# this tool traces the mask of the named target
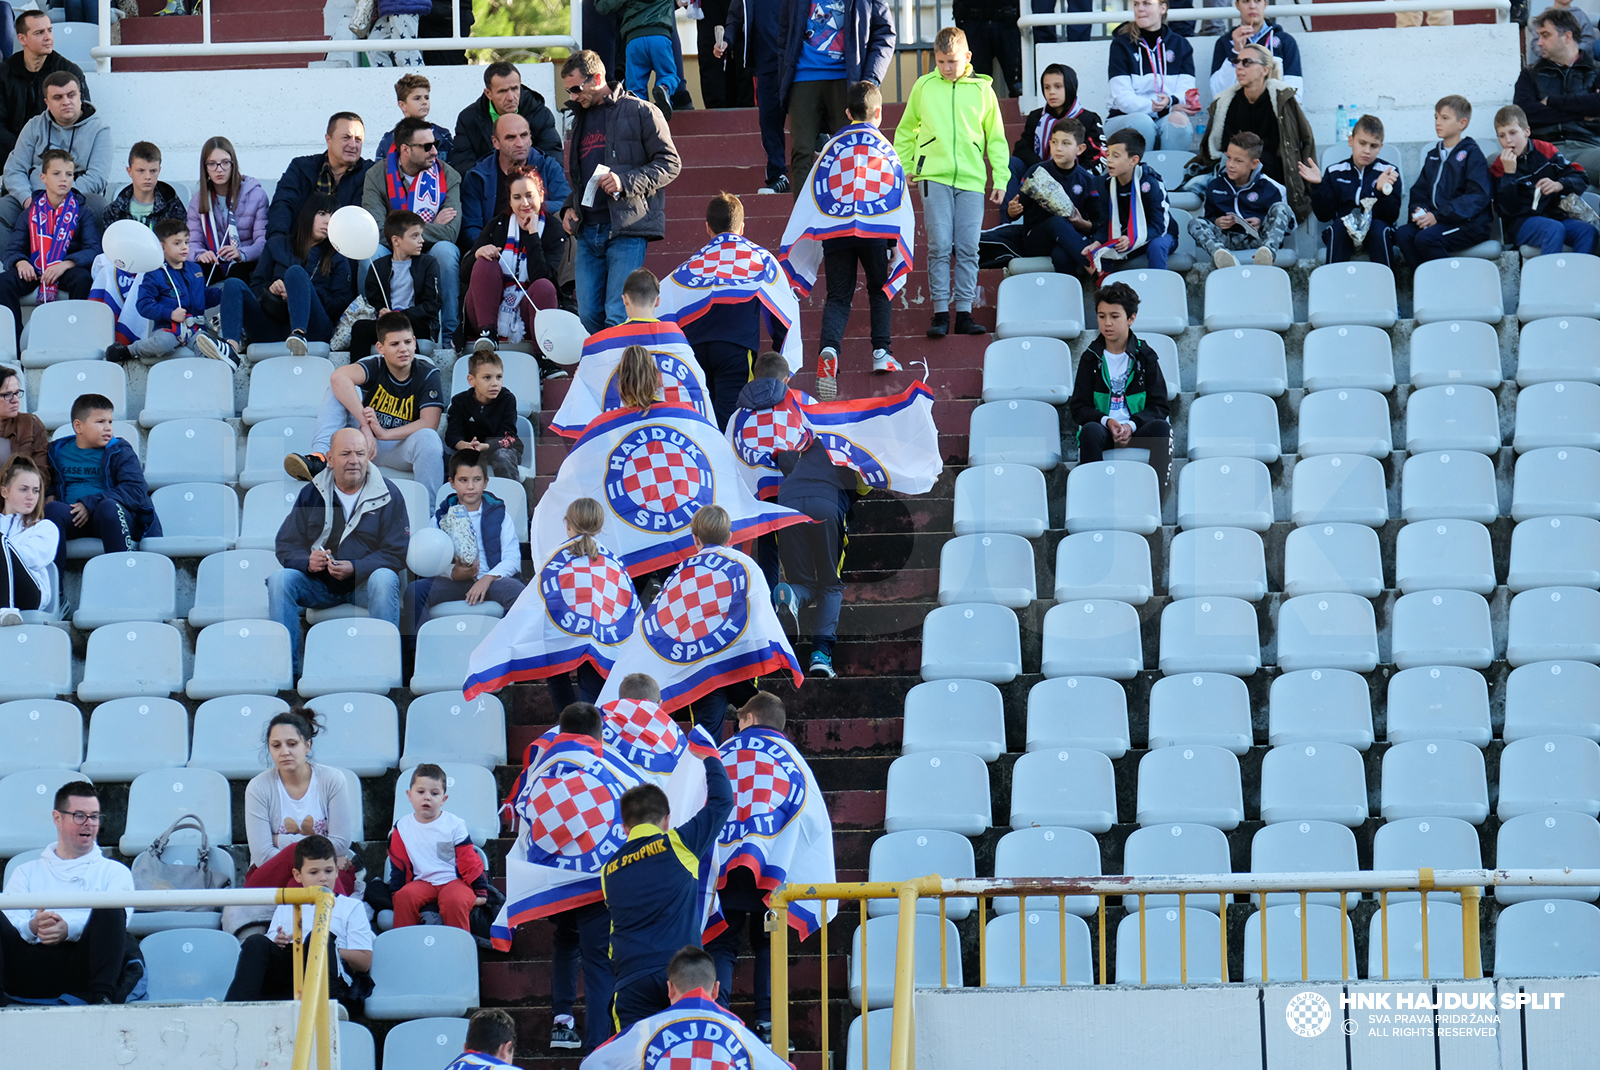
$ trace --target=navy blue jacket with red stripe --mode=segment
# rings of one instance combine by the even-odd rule
[[[1522,223],[1534,215],[1561,220],[1567,216],[1559,207],[1560,198],[1567,194],[1582,194],[1589,186],[1583,168],[1567,160],[1553,143],[1530,139],[1526,149],[1517,159],[1515,172],[1507,173],[1502,158],[1497,156],[1489,166],[1494,206],[1504,221],[1504,232],[1508,242],[1516,241]],[[1562,188],[1560,193],[1539,196],[1536,209],[1534,197],[1538,181],[1546,178],[1559,182]]]

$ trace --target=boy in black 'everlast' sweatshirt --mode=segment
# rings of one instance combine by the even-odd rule
[[[1171,437],[1167,386],[1154,350],[1131,332],[1140,305],[1137,293],[1125,283],[1117,282],[1100,288],[1094,295],[1100,334],[1088,347],[1079,362],[1073,392],[1067,403],[1073,420],[1078,423],[1079,463],[1100,461],[1108,448],[1146,448],[1158,478],[1160,495],[1164,501],[1171,469]]]

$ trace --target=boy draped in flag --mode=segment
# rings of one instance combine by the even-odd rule
[[[151,332],[129,345],[114,343],[106,348],[106,360],[123,364],[135,357],[143,359],[164,357],[193,340],[203,329],[205,309],[220,302],[221,286],[206,286],[205,273],[198,263],[188,260],[189,230],[185,218],[161,219],[153,228],[156,238],[162,243],[164,262],[161,268],[142,274],[135,303],[137,311],[151,322]]]
[[[1119,269],[1124,262],[1144,250],[1150,269],[1163,270],[1176,243],[1177,231],[1159,174],[1141,161],[1146,149],[1145,138],[1136,130],[1127,126],[1108,135],[1104,161],[1107,173],[1103,203],[1104,221],[1097,234],[1097,240],[1082,250],[1100,277]]]
[[[497,1008],[478,1010],[470,1019],[462,1053],[444,1070],[479,1070],[496,1067],[513,1067],[516,1044],[516,1029],[514,1020],[507,1011]]]
[[[460,227],[460,175],[442,160],[432,125],[424,119],[406,117],[395,126],[393,142],[379,164],[368,169],[364,180],[362,205],[382,229],[391,211],[413,211],[424,223],[424,253],[437,260],[443,304],[440,316],[440,342],[451,347],[458,322],[460,299],[458,232]]]
[[[816,390],[818,398],[828,402],[837,396],[838,357],[856,286],[856,268],[859,263],[866,277],[869,301],[874,373],[900,370],[891,353],[890,299],[900,292],[912,269],[915,217],[902,166],[891,141],[881,134],[882,96],[877,84],[864,81],[852,84],[846,93],[849,124],[830,140],[809,172],[804,190],[800,190],[781,243],[779,258],[797,293],[809,295],[824,261],[827,265],[828,290],[820,336]]]
[[[21,296],[37,289],[39,303],[49,303],[63,294],[69,299],[84,300],[93,284],[89,266],[100,252],[101,233],[86,199],[72,187],[77,165],[68,151],[49,147],[40,154],[42,189],[32,195],[13,229],[8,247],[0,258],[0,306],[12,311],[19,348],[22,328]]]

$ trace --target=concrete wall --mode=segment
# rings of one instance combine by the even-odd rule
[[[125,1070],[287,1070],[291,1066],[297,1018],[297,1004],[285,1002],[252,1004],[0,1009],[0,1062],[12,1067],[38,1066],[115,1067]],[[334,1070],[339,1067],[335,1034]]]

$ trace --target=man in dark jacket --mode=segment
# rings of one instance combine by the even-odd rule
[[[270,618],[283,624],[291,638],[294,677],[299,678],[303,662],[299,633],[300,610],[352,603],[366,606],[371,617],[399,625],[399,575],[405,568],[410,535],[409,517],[401,491],[369,462],[366,439],[359,429],[347,428],[334,433],[327,467],[302,488],[276,536],[276,556],[284,567],[267,580]]]
[[[542,211],[545,221],[541,242],[547,263],[560,265],[566,235],[555,220],[570,193],[560,156],[547,156],[532,144],[531,130],[526,119],[515,113],[501,115],[496,124],[492,142],[495,150],[481,159],[462,177],[460,246],[469,255],[477,249],[476,241],[485,224],[496,216],[510,212],[510,184],[513,170],[525,164],[535,168],[544,182],[545,192]]]
[[[1006,88],[1012,97],[1021,97],[1021,36],[1017,21],[1016,4],[1007,0],[955,0],[952,6],[955,25],[966,33],[974,74],[992,75],[995,62],[999,61]]]
[[[647,242],[661,240],[665,233],[664,188],[681,173],[681,160],[660,110],[607,80],[605,67],[597,54],[583,49],[568,58],[560,71],[575,115],[567,154],[567,175],[571,189],[562,212],[564,230],[576,238],[575,283],[580,318],[589,333],[622,323],[627,316],[622,301],[622,286],[629,273],[643,266]]]
[[[1543,58],[1520,72],[1514,90],[1514,103],[1526,113],[1535,139],[1552,143],[1566,158],[1591,173],[1600,172],[1600,72],[1592,56],[1582,51],[1577,41],[1581,33],[1572,12],[1552,7],[1531,19]]]
[[[886,0],[783,0],[780,17],[784,41],[779,90],[788,114],[791,145],[788,174],[792,194],[797,198],[815,160],[818,138],[830,136],[847,124],[847,86],[862,79],[880,84],[894,54],[896,35],[891,8]]]
[[[55,71],[67,71],[77,75],[85,103],[90,99],[81,68],[55,51],[51,17],[43,10],[28,10],[17,16],[14,23],[19,47],[4,63],[0,80],[0,155],[10,153],[24,124],[44,109],[43,79]]]
[[[457,118],[453,143],[448,163],[463,175],[493,149],[492,141],[494,126],[500,116],[514,113],[522,115],[529,124],[534,146],[548,156],[559,157],[562,149],[561,138],[553,113],[540,94],[524,86],[518,69],[510,63],[496,62],[485,67],[483,95],[461,111]]]
[[[1073,392],[1068,401],[1071,416],[1078,425],[1079,463],[1100,461],[1109,448],[1143,448],[1149,450],[1149,461],[1157,473],[1160,498],[1165,500],[1171,464],[1171,437],[1167,386],[1154,349],[1131,332],[1139,308],[1139,296],[1127,283],[1115,282],[1100,288],[1095,295],[1099,334],[1079,360]]]
[[[293,226],[306,199],[316,192],[332,196],[340,207],[362,204],[366,171],[374,161],[362,159],[364,124],[360,116],[352,112],[337,112],[330,117],[325,135],[326,153],[293,158],[278,182],[268,212],[267,232],[269,248],[277,262],[284,264],[298,262],[289,244]]]
[[[763,148],[766,156],[765,188],[777,193],[790,192],[786,168],[787,161],[785,131],[787,116],[782,88],[782,63],[785,45],[781,11],[783,0],[730,0],[725,29],[727,62],[744,66],[753,80],[754,98]]]

